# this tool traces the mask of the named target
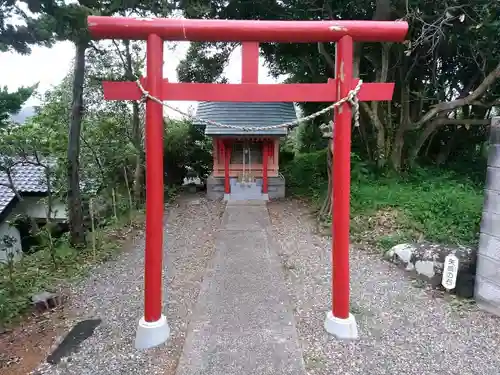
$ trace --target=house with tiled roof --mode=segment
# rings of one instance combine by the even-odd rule
[[[20,195],[23,204],[21,205],[19,200],[14,191],[10,186],[10,182],[6,173],[0,171],[0,262],[5,262],[9,253],[17,257],[22,253],[23,247],[23,239],[27,234],[20,226],[15,223],[16,219],[21,215],[30,217],[43,224],[46,220],[46,215],[47,209],[45,197],[47,196],[48,191],[43,167],[26,163],[18,163],[12,168],[11,173],[12,181],[16,191]],[[54,202],[52,206],[51,220],[65,221],[67,217],[66,206],[61,202]]]
[[[280,139],[287,135],[287,128],[278,125],[295,121],[297,117],[293,103],[269,102],[199,102],[194,125],[204,127],[205,134],[213,138],[213,170],[207,181],[207,194],[209,198],[231,200],[261,199],[265,200],[285,197],[285,180],[279,171],[279,149]]]

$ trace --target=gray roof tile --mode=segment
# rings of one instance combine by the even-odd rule
[[[5,186],[0,186],[0,214],[2,213],[9,204],[14,198],[14,194],[11,190],[11,189]]]
[[[17,190],[21,193],[47,193],[47,188],[45,180],[43,167],[25,163],[21,163],[13,167],[12,172],[12,179]],[[16,196],[9,187],[4,185],[9,183],[7,176],[4,172],[0,172],[0,215],[14,198]]]
[[[228,125],[237,126],[247,126],[252,127],[277,125],[296,120],[297,118],[293,103],[271,102],[199,102],[197,110],[196,117]],[[268,130],[245,131],[237,129],[222,128],[217,126],[207,125],[205,128],[205,135],[273,135],[282,136],[287,134],[287,129],[283,128]],[[205,124],[195,121],[194,124],[200,126],[205,126]]]

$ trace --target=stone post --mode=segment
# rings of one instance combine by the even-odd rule
[[[500,117],[496,117],[492,119],[490,134],[488,161],[484,204],[482,218],[480,238],[477,261],[475,292],[475,298],[479,307],[496,315],[500,315]]]

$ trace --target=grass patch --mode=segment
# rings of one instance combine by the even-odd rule
[[[127,215],[96,231],[97,245],[95,253],[91,246],[91,240],[89,240],[89,248],[78,250],[70,247],[67,240],[61,240],[55,251],[56,265],[53,261],[51,255],[47,249],[42,249],[33,254],[24,256],[10,268],[6,265],[0,266],[0,327],[16,323],[26,313],[30,311],[31,303],[30,299],[33,294],[43,291],[50,291],[64,283],[78,278],[86,274],[92,265],[112,259],[125,242],[129,238],[131,233],[141,227],[144,221],[144,212],[136,211],[131,215]]]
[[[353,215],[373,215],[378,211],[387,207],[396,208],[402,214],[399,220],[402,227],[408,231],[419,235],[428,240],[441,243],[458,244],[473,244],[477,242],[483,201],[483,191],[470,183],[460,182],[440,176],[428,174],[420,180],[412,179],[402,179],[395,177],[385,177],[372,181],[353,182],[351,197]]]
[[[419,169],[403,176],[387,175],[376,175],[354,155],[352,163],[351,202],[351,227],[353,239],[357,240],[367,233],[373,234],[372,242],[383,248],[389,248],[395,244],[410,240],[423,239],[440,243],[472,245],[477,244],[483,201],[483,192],[482,187],[458,175],[438,169]],[[308,199],[316,208],[320,205],[327,190],[326,159],[325,150],[313,153],[300,154],[282,169],[287,181],[287,188],[293,195]]]
[[[405,232],[401,233],[395,233],[387,235],[383,235],[375,238],[376,244],[382,251],[386,251],[390,249],[394,246],[405,242],[414,239],[414,237],[411,232]]]

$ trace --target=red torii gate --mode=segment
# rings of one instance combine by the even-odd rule
[[[93,39],[127,39],[147,41],[147,58],[146,77],[140,80],[151,96],[164,100],[224,101],[239,102],[334,102],[346,96],[356,85],[358,80],[353,77],[353,42],[402,42],[408,32],[408,23],[398,21],[283,21],[209,20],[179,19],[149,19],[92,16],[88,18],[88,28]],[[145,306],[144,317],[140,319],[136,340],[136,348],[146,348],[156,346],[166,341],[169,336],[169,326],[162,312],[162,270],[164,195],[163,174],[163,106],[149,98],[146,103],[146,232],[145,265]],[[356,320],[349,311],[349,241],[351,128],[352,112],[350,103],[343,103],[335,113],[333,184],[332,259],[332,309],[326,314],[325,329],[339,338],[357,338]],[[242,84],[170,83],[163,77],[163,44],[164,40],[175,41],[222,41],[243,43]],[[258,70],[259,42],[307,43],[312,42],[336,42],[336,77],[323,84],[258,84]],[[105,100],[140,100],[143,94],[136,82],[103,82]],[[358,95],[360,101],[391,100],[394,88],[394,83],[364,83]]]

